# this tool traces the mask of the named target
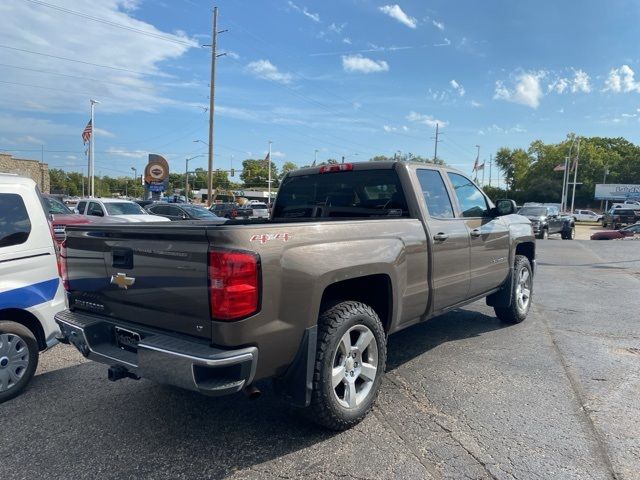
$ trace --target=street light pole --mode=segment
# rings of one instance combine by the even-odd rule
[[[188,166],[189,162],[191,159],[190,158],[186,158],[185,161],[186,165],[185,166],[185,198],[188,203],[188,194],[189,194],[188,190],[189,186],[188,177]]]
[[[574,211],[574,208],[575,194],[577,183],[577,175],[579,160],[579,158],[580,138],[578,138],[577,149],[576,159],[574,173],[573,189],[572,196],[571,209],[571,213],[575,212]]]

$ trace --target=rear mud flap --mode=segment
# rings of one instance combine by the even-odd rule
[[[282,377],[278,377],[274,379],[274,387],[276,392],[282,396],[283,400],[292,405],[298,407],[306,407],[310,404],[313,385],[313,375],[317,344],[317,326],[313,326],[305,330],[302,340],[293,362]]]

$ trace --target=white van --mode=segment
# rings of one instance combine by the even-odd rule
[[[0,174],[0,403],[16,396],[29,382],[36,370],[40,352],[54,345],[59,331],[53,315],[65,308],[65,296],[59,274],[56,248],[54,244],[53,231],[45,212],[40,194],[36,184],[33,180],[9,174]]]

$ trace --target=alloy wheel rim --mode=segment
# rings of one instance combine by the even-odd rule
[[[13,388],[22,378],[28,369],[29,363],[29,349],[25,341],[20,337],[16,335],[8,333],[0,334],[0,392],[7,391]]]
[[[377,375],[378,359],[378,349],[375,337],[371,330],[363,325],[357,325],[350,328],[341,338],[334,353],[333,358],[331,376],[331,384],[334,397],[341,406],[348,409],[356,408],[364,402],[370,394]]]
[[[516,301],[519,312],[526,312],[531,300],[531,276],[529,270],[525,268],[522,268],[519,273],[516,288]]]

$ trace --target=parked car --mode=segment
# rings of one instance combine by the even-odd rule
[[[628,237],[632,237],[635,235],[640,234],[640,224],[634,224],[618,230],[613,230],[596,232],[590,236],[591,240],[607,240],[618,239]]]
[[[133,200],[133,202],[146,209],[149,205],[152,205],[157,202],[153,200]]]
[[[516,323],[523,321],[531,308],[536,246],[529,219],[515,214],[515,202],[501,199],[496,205],[466,176],[449,168],[405,162],[365,162],[312,167],[287,173],[281,183],[271,219],[260,223],[238,221],[225,224],[97,225],[73,227],[69,231],[65,254],[70,309],[56,315],[65,339],[90,359],[108,364],[110,380],[144,377],[213,396],[244,390],[251,395],[260,394],[254,382],[273,377],[277,391],[291,404],[309,408],[310,418],[331,429],[342,430],[357,424],[370,411],[379,391],[385,367],[387,335],[484,297],[502,321]]]
[[[81,200],[76,207],[79,214],[83,215],[100,217],[122,222],[161,222],[170,220],[162,217],[151,215],[139,205],[134,202],[126,200],[107,198],[92,198]]]
[[[576,221],[585,222],[601,222],[603,215],[596,213],[591,210],[581,210],[577,209],[579,210],[575,210],[573,216]]]
[[[640,221],[640,208],[636,209],[628,208],[619,208],[613,207],[603,216],[602,223],[604,228],[610,227],[615,230],[617,230],[624,225],[631,225],[639,221]]]
[[[219,217],[223,217],[229,219],[234,219],[238,218],[245,219],[250,217],[252,213],[252,208],[240,208],[237,204],[228,202],[229,203],[218,203],[211,205],[210,210]]]
[[[249,208],[253,211],[249,216],[249,218],[269,218],[269,213],[267,205],[265,203],[255,202],[257,203],[252,203],[245,208]]]
[[[76,214],[58,199],[50,195],[43,194],[42,197],[45,210],[50,216],[50,220],[52,224],[55,237],[58,242],[63,242],[66,237],[65,230],[67,225],[86,224],[94,221],[93,217]]]
[[[35,182],[15,175],[0,174],[0,403],[15,397],[26,387],[36,371],[40,353],[55,344],[59,330],[54,320],[54,315],[65,308],[65,295],[59,276],[56,247],[48,217]]]
[[[218,221],[223,222],[227,219],[222,218],[205,208],[185,203],[168,204],[164,203],[157,203],[147,207],[147,211],[152,214],[168,218],[170,221],[187,220]]]
[[[531,222],[534,233],[538,239],[545,239],[551,234],[560,233],[563,240],[573,240],[575,237],[575,221],[572,216],[561,215],[558,208],[554,206],[528,206],[526,204],[517,213],[528,218]]]

